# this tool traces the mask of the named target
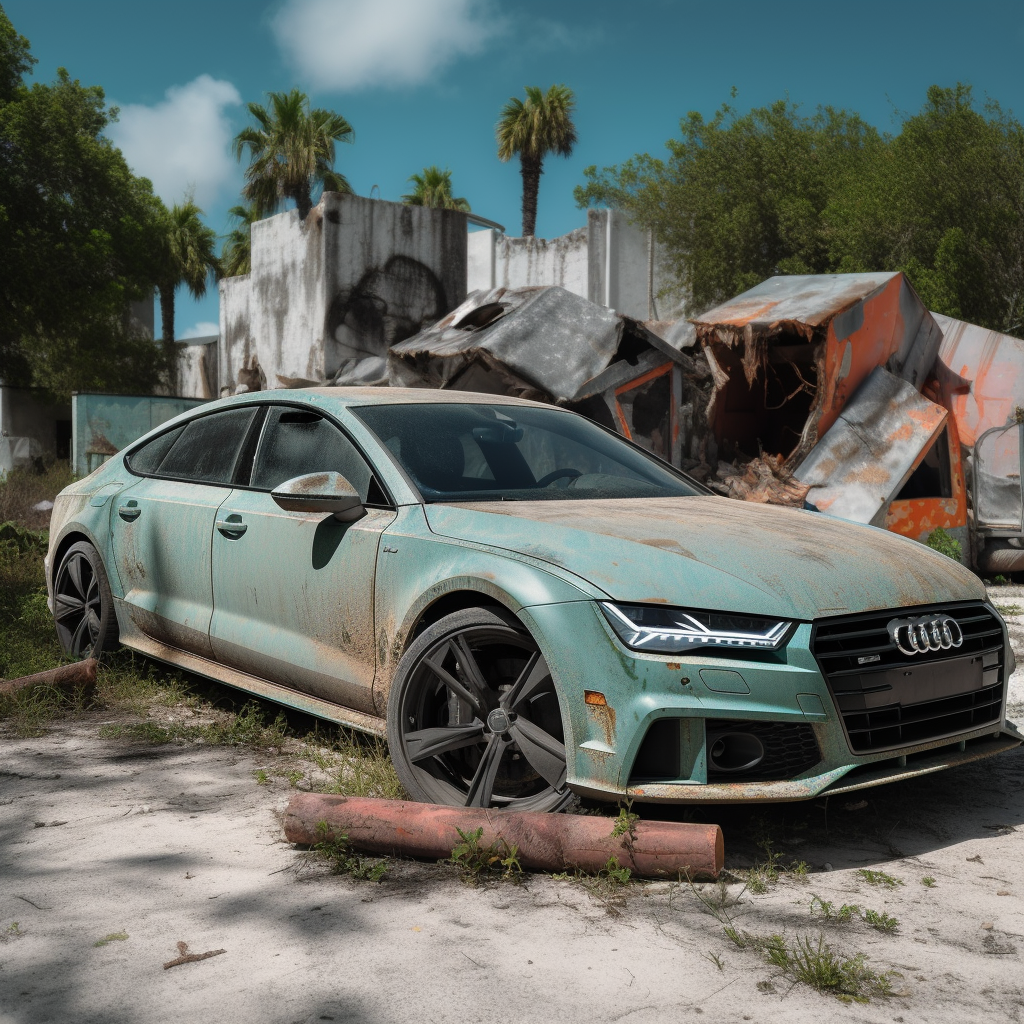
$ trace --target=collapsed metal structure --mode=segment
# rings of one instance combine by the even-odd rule
[[[390,348],[379,383],[507,394],[559,404],[588,415],[733,498],[785,505],[811,504],[821,511],[923,540],[940,527],[960,543],[964,562],[992,572],[1024,569],[1024,505],[1021,486],[1024,434],[1024,341],[928,312],[903,273],[778,276],[689,321],[640,322],[556,287],[478,291],[440,321]]]

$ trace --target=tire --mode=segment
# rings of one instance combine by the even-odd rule
[[[439,804],[541,811],[562,811],[574,798],[566,783],[566,764],[561,709],[551,676],[533,637],[508,614],[478,608],[452,613],[426,629],[412,644],[399,663],[388,702],[387,731],[390,753],[400,779],[414,800]]]
[[[117,648],[119,641],[118,626],[108,579],[99,554],[93,546],[86,541],[78,541],[64,553],[54,578],[54,617],[59,641],[65,654],[76,659],[101,658]]]

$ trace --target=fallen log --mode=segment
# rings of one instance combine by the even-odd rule
[[[0,696],[9,696],[19,692],[42,687],[54,688],[66,691],[77,690],[92,690],[96,682],[98,663],[96,659],[91,658],[82,661],[26,676],[4,681],[0,680]]]
[[[517,812],[307,793],[292,796],[284,815],[285,836],[290,843],[309,845],[345,834],[354,849],[374,854],[439,859],[448,857],[460,839],[457,829],[465,833],[483,829],[479,842],[484,849],[498,843],[517,848],[519,862],[526,869],[545,871],[581,870],[594,873],[606,867],[611,856],[638,876],[654,878],[716,878],[724,864],[724,841],[719,825],[638,820],[629,832],[613,835],[615,821],[606,817],[535,812]],[[317,828],[322,821],[329,827],[326,835]]]

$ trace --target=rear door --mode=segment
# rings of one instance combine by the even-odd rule
[[[111,540],[114,563],[124,591],[122,610],[137,629],[164,644],[206,657],[213,657],[208,635],[213,608],[211,545],[217,510],[231,492],[235,474],[262,411],[252,406],[224,410],[198,417],[155,438],[128,456],[126,465],[142,478],[116,496],[111,509]]]
[[[375,566],[381,534],[396,516],[366,460],[345,433],[333,421],[309,409],[281,404],[268,410],[248,487],[235,489],[219,509],[212,545],[214,610],[210,633],[212,646],[218,660],[242,670],[357,710],[373,713],[372,686],[376,661],[373,604]],[[270,491],[291,477],[319,471],[338,471],[354,485],[367,507],[366,517],[354,523],[339,523],[332,515],[286,512],[273,501]]]

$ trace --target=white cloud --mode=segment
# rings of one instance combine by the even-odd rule
[[[150,179],[157,194],[168,204],[180,201],[188,188],[194,188],[196,202],[203,208],[214,202],[222,189],[236,180],[240,171],[230,149],[233,133],[225,109],[242,103],[234,84],[203,74],[187,84],[167,89],[164,100],[152,106],[129,104],[121,107],[119,119],[107,131],[135,172]]]
[[[478,53],[504,25],[488,0],[287,0],[272,21],[278,44],[293,67],[313,89],[349,90],[369,86],[399,87],[422,83],[458,57]]]
[[[219,334],[219,324],[214,322],[201,321],[186,330],[178,336],[180,340],[213,336]]]

